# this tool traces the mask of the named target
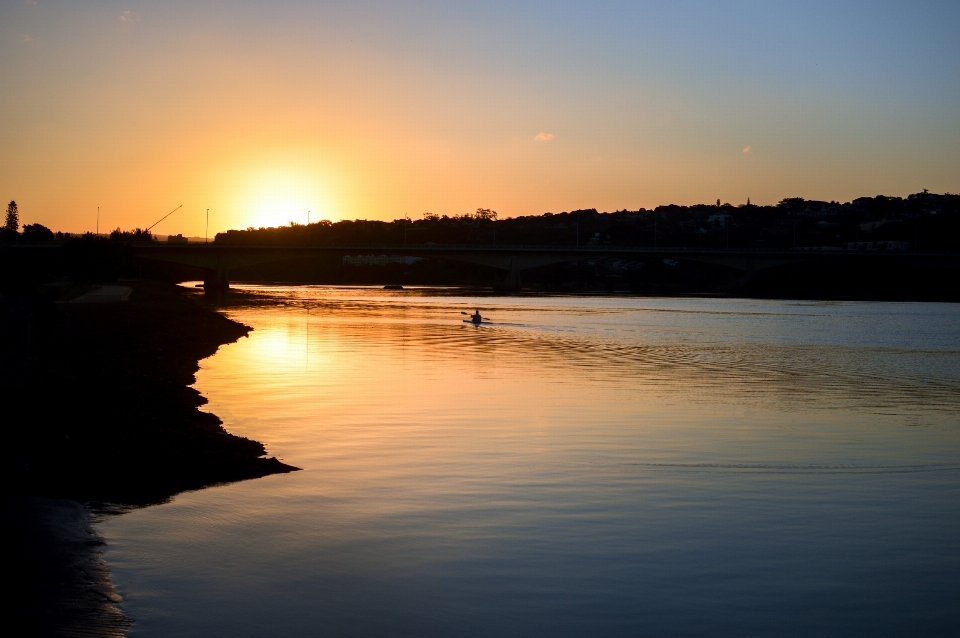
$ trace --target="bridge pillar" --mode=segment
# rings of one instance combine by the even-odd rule
[[[755,278],[755,273],[751,271],[739,273],[735,278],[735,291],[741,293],[745,292],[745,291]]]
[[[229,277],[227,268],[223,264],[219,257],[216,270],[208,270],[204,279],[204,291],[207,296],[222,297],[229,289]]]
[[[511,258],[510,263],[510,267],[504,280],[495,284],[494,288],[498,290],[513,291],[520,291],[521,287],[520,267],[517,258]]]
[[[752,262],[750,262],[746,270],[739,272],[736,277],[736,291],[742,293],[746,291],[756,278],[757,270]]]

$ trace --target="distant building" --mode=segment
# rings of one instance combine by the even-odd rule
[[[188,244],[188,239],[180,234],[176,235],[168,235],[166,239],[167,243],[172,244]]]
[[[709,216],[706,223],[714,224],[718,224],[725,228],[731,216],[728,214],[715,214]]]
[[[400,264],[409,265],[424,260],[420,257],[397,255],[359,255],[355,256],[345,255],[342,260],[343,265],[362,266],[385,266],[391,264]]]
[[[862,223],[860,225],[860,229],[864,231],[870,232],[888,224],[897,224],[902,223],[901,220],[895,219],[891,220],[885,219],[880,219],[882,220],[872,222]]]
[[[846,242],[844,246],[846,250],[877,251],[908,251],[911,247],[911,242],[897,241],[857,241],[855,242]]]

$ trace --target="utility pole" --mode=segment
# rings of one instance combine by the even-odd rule
[[[726,234],[726,249],[729,250],[729,232],[730,218],[728,217],[725,221],[724,226],[725,224]]]
[[[99,216],[100,208],[98,205],[97,212],[96,231],[96,236],[99,236]]]
[[[308,209],[307,216],[307,224],[309,227],[310,221],[310,212]]]
[[[657,247],[657,216],[655,211],[654,213],[654,249],[658,248]]]
[[[205,237],[205,244],[208,243],[209,218],[209,209],[210,208],[206,209],[206,218]]]
[[[493,221],[493,245],[495,248],[496,244],[496,218],[494,218]]]
[[[579,219],[577,219],[576,224],[576,246],[578,249],[579,245]]]

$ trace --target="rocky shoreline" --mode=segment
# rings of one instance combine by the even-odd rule
[[[112,604],[116,600],[102,556],[102,543],[91,527],[96,511],[160,503],[185,490],[297,470],[274,458],[267,458],[262,443],[227,433],[215,415],[198,410],[207,401],[191,386],[200,360],[214,354],[219,346],[244,337],[250,329],[207,308],[175,285],[145,281],[137,283],[127,301],[113,303],[65,304],[43,299],[6,296],[2,341],[4,355],[0,370],[0,403],[4,417],[3,431],[11,450],[3,464],[4,527],[14,546],[13,582],[21,583],[18,595],[8,600],[10,618],[22,618],[20,626],[34,628],[28,635],[122,635],[130,623]]]

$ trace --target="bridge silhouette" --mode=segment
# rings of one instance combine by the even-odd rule
[[[205,271],[204,284],[208,293],[229,289],[231,270],[281,261],[333,255],[384,254],[456,261],[487,266],[506,273],[503,283],[505,288],[519,290],[523,271],[548,265],[617,256],[641,260],[667,260],[695,262],[722,267],[730,270],[742,284],[759,273],[777,267],[808,261],[858,260],[915,262],[919,260],[957,265],[960,255],[949,253],[923,253],[900,251],[854,250],[826,247],[780,250],[665,247],[584,246],[498,245],[334,245],[327,246],[273,245],[175,244],[150,243],[132,245],[137,258],[192,266]]]

